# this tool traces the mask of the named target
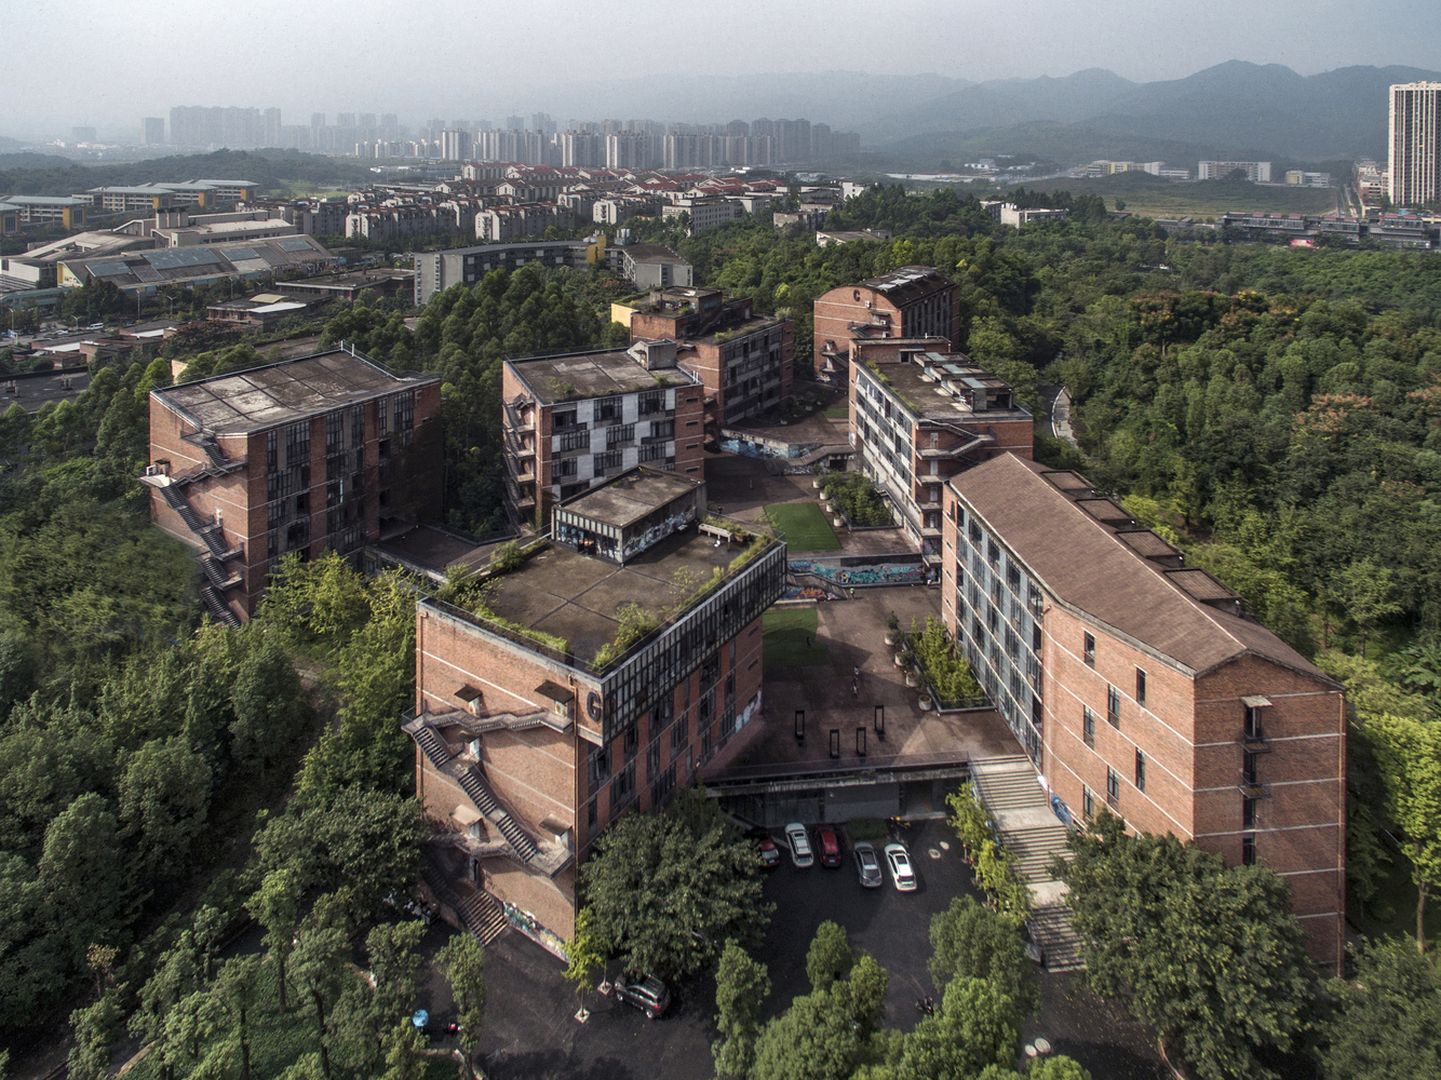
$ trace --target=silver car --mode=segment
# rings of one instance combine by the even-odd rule
[[[870,842],[862,841],[854,844],[852,848],[856,865],[860,885],[867,888],[877,888],[883,886],[884,878],[881,866],[874,847]]]
[[[806,827],[802,823],[794,822],[786,825],[784,831],[794,865],[799,868],[805,868],[813,865],[814,858]]]
[[[889,867],[895,888],[899,891],[915,891],[919,885],[908,853],[901,843],[888,843],[884,849],[884,854]]]

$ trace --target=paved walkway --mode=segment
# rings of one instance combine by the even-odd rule
[[[1055,816],[1034,769],[1027,757],[1017,756],[973,763],[972,776],[977,792],[996,826],[1002,843],[1016,858],[1018,868],[1031,889],[1032,914],[1029,925],[1033,941],[1042,949],[1046,968],[1054,972],[1078,970],[1084,966],[1066,902],[1067,887],[1053,876],[1051,868],[1054,857],[1068,858],[1066,846],[1069,831]]]

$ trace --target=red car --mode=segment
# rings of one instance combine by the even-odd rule
[[[816,846],[821,866],[831,868],[839,868],[842,864],[841,846],[836,831],[832,825],[821,825],[816,828]]]
[[[768,836],[757,839],[757,846],[763,869],[774,870],[781,862],[781,854],[775,842]]]

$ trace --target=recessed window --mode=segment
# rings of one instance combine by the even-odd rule
[[[1249,866],[1254,865],[1256,861],[1256,839],[1254,835],[1246,835],[1242,837],[1242,844],[1241,859],[1242,865]]]
[[[1119,776],[1113,768],[1107,767],[1107,800],[1110,805],[1114,807],[1118,805],[1120,787]]]
[[[1120,692],[1115,686],[1108,686],[1107,701],[1107,720],[1114,727],[1119,727],[1120,715]]]
[[[1086,664],[1091,667],[1095,667],[1095,641],[1094,637],[1091,633],[1085,632],[1083,638],[1083,657]]]
[[[1250,797],[1243,797],[1242,812],[1242,823],[1243,829],[1249,830],[1255,828],[1256,822],[1257,799]]]
[[[1085,744],[1089,747],[1094,747],[1095,733],[1095,717],[1093,712],[1087,707],[1083,707],[1083,737]]]
[[[1146,705],[1147,677],[1146,671],[1137,667],[1136,672],[1135,695],[1137,703],[1142,706]]]
[[[1143,752],[1139,748],[1135,752],[1135,785],[1139,791],[1144,792],[1146,787],[1146,760]]]
[[[1082,801],[1082,811],[1083,817],[1087,820],[1093,819],[1094,814],[1094,797],[1093,793],[1089,787],[1083,786]]]

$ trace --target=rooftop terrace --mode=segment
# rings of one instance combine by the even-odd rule
[[[734,575],[756,555],[777,545],[766,536],[727,543],[693,529],[669,535],[622,566],[548,542],[512,571],[495,573],[478,586],[467,617],[508,637],[568,654],[568,661],[583,666],[594,664],[621,634],[620,607],[636,604],[660,627],[697,604],[719,584]],[[618,653],[611,651],[610,660],[628,651],[628,645]]]

